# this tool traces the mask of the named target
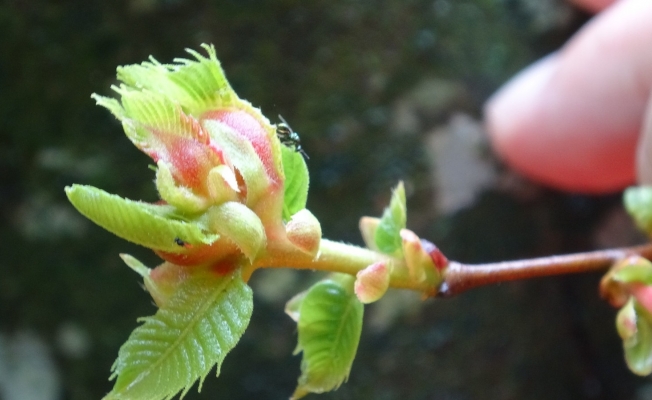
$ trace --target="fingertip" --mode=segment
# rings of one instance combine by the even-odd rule
[[[652,57],[647,50],[652,27],[649,21],[652,14],[652,4],[645,0],[620,1],[586,26],[559,52],[529,67],[509,82],[489,100],[485,108],[486,124],[496,152],[512,167],[533,179],[560,189],[583,192],[599,193],[616,191],[634,182],[636,167],[636,147],[648,98],[652,85]],[[639,154],[639,178],[652,182],[652,157],[652,139],[645,139],[643,147],[651,149],[646,155]]]
[[[554,96],[554,75],[559,61],[557,54],[553,53],[529,66],[510,80],[487,101],[485,108],[485,123],[494,150],[504,162],[514,169],[536,181],[559,188],[576,190],[574,178],[569,182],[569,174],[563,171],[564,163],[560,158],[565,158],[557,147],[563,146],[551,131],[550,120],[561,118],[550,106],[549,96]]]
[[[502,156],[508,159],[512,159],[515,151],[522,143],[524,136],[535,138],[537,126],[537,114],[542,113],[541,101],[556,66],[556,56],[554,53],[533,64],[519,73],[509,81],[487,101],[484,112],[486,124],[495,150]]]
[[[599,193],[615,192],[634,181],[634,162],[633,158],[636,133],[619,132],[623,135],[599,137],[584,118],[577,118],[577,104],[569,100],[569,87],[561,83],[557,73],[561,61],[558,54],[553,53],[522,71],[488,100],[485,107],[485,124],[495,152],[511,167],[534,180],[555,188],[574,192]]]

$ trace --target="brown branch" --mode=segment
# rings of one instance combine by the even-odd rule
[[[596,271],[607,269],[615,262],[631,255],[638,255],[652,260],[652,243],[641,246],[553,256],[531,259],[492,263],[471,265],[451,261],[445,273],[444,281],[440,287],[437,295],[445,297],[453,296],[475,287],[508,281],[555,275]]]

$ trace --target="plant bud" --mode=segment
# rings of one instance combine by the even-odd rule
[[[321,227],[319,222],[309,210],[303,209],[292,216],[290,221],[286,224],[286,232],[288,240],[303,252],[314,257],[316,256],[320,245],[322,232],[321,231]]]
[[[385,294],[389,286],[390,278],[390,269],[385,262],[377,262],[358,272],[356,278],[354,285],[355,294],[362,303],[367,304],[377,301]]]

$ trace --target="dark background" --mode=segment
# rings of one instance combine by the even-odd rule
[[[128,142],[114,118],[90,99],[91,92],[109,95],[117,65],[142,62],[151,54],[164,63],[186,55],[182,49],[212,42],[234,89],[274,120],[281,113],[301,135],[310,158],[311,188],[308,206],[322,223],[324,237],[360,244],[357,221],[361,215],[380,215],[396,182],[403,178],[408,189],[408,227],[439,245],[449,257],[466,262],[484,262],[615,246],[639,240],[622,211],[619,195],[592,197],[554,192],[527,181],[495,162],[482,138],[461,149],[476,156],[481,168],[494,171],[468,206],[438,207],[448,190],[438,179],[438,171],[456,169],[437,164],[433,141],[464,129],[481,130],[482,104],[494,90],[525,65],[559,47],[589,17],[560,0],[265,1],[205,1],[179,0],[81,1],[7,0],[0,5],[0,399],[97,399],[110,390],[109,370],[119,348],[137,324],[135,318],[156,312],[136,275],[122,264],[117,253],[128,252],[154,267],[156,256],[113,236],[80,217],[67,202],[62,188],[73,183],[90,184],[132,199],[156,200],[149,160]],[[474,290],[454,299],[421,301],[410,293],[394,292],[386,301],[367,307],[361,343],[348,384],[321,399],[431,399],[435,400],[520,399],[650,399],[652,384],[627,372],[614,325],[615,313],[597,295],[598,274],[533,280]],[[193,388],[187,399],[282,399],[290,396],[299,374],[299,357],[291,355],[296,342],[295,324],[283,314],[283,303],[315,277],[288,271],[263,271],[254,276],[255,309],[251,324],[238,347],[226,358],[220,378],[208,377],[199,396]],[[446,175],[461,187],[474,187],[460,175]]]

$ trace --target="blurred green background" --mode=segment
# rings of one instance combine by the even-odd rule
[[[97,399],[110,390],[109,370],[120,346],[136,326],[136,318],[156,312],[147,293],[140,288],[137,275],[123,265],[117,253],[130,253],[152,266],[158,262],[154,254],[119,239],[81,218],[66,201],[62,188],[73,183],[89,184],[132,199],[156,200],[150,160],[131,145],[109,113],[93,104],[90,93],[110,94],[117,65],[142,62],[151,54],[164,63],[203,43],[213,43],[233,88],[274,120],[281,113],[300,134],[310,158],[311,188],[308,206],[321,221],[325,237],[361,244],[357,223],[361,215],[380,215],[397,180],[406,181],[410,228],[439,245],[449,257],[466,262],[485,262],[627,244],[640,240],[623,214],[618,195],[597,198],[554,192],[527,181],[502,167],[492,156],[482,132],[481,106],[492,92],[525,65],[559,47],[589,17],[560,0],[260,1],[153,0],[87,1],[8,0],[0,3],[0,344],[0,398],[7,400]],[[476,290],[453,299],[421,301],[411,293],[397,292],[367,309],[360,348],[348,384],[321,399],[441,400],[510,399],[652,399],[652,384],[627,372],[614,325],[615,312],[597,297],[598,275],[538,279]],[[226,358],[220,378],[208,377],[199,396],[193,388],[187,399],[286,399],[292,392],[299,373],[299,357],[291,354],[296,342],[295,324],[283,313],[284,302],[315,279],[312,274],[263,270],[252,278],[256,306],[251,324],[239,346]]]

